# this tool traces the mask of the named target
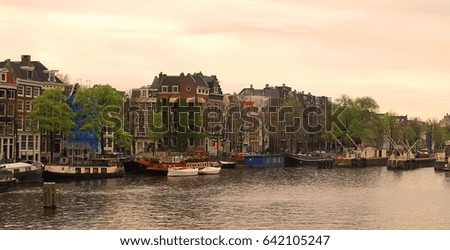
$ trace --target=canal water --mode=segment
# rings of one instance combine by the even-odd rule
[[[409,171],[389,171],[384,167],[375,167],[359,169],[342,169],[322,170],[311,168],[299,167],[297,168],[252,168],[222,169],[221,175],[209,176],[177,177],[158,177],[133,175],[115,179],[74,181],[57,184],[58,200],[56,210],[46,210],[42,208],[42,189],[40,185],[23,186],[0,194],[0,229],[121,229],[125,230],[142,229],[315,229],[323,230],[346,229],[450,229],[450,178],[441,173],[436,173],[431,167]]]

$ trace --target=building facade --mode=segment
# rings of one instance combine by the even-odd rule
[[[1,154],[6,161],[31,160],[41,161],[44,156],[41,152],[48,152],[48,144],[45,139],[45,134],[41,135],[38,131],[38,125],[31,125],[27,120],[27,116],[32,109],[32,100],[40,95],[44,89],[60,87],[64,88],[65,84],[60,81],[56,76],[57,70],[49,70],[40,61],[32,61],[30,55],[21,55],[21,61],[12,61],[8,59],[0,63],[0,68],[2,72],[2,90],[0,90],[0,96],[4,93],[6,94],[5,98],[0,103],[0,115],[4,106],[6,111],[3,121],[6,125],[5,133],[9,135],[2,138],[2,146],[0,150]],[[55,149],[60,150],[62,141],[60,136],[56,141]],[[14,131],[11,138],[11,131]]]

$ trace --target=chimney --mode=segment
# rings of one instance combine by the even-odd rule
[[[21,65],[24,66],[31,66],[31,56],[29,55],[22,55],[21,58]]]

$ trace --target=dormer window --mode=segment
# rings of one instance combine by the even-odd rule
[[[7,82],[7,75],[8,69],[4,68],[0,68],[0,82]]]
[[[26,71],[26,75],[27,79],[31,79],[33,78],[33,74],[34,68],[33,66],[22,66],[21,69],[25,71]]]
[[[0,81],[2,82],[6,82],[7,81],[7,77],[6,73],[1,73],[1,77]]]
[[[168,92],[168,86],[162,86],[162,92]]]
[[[48,79],[46,79],[50,82],[56,82],[56,73],[59,71],[57,70],[44,70],[43,72],[46,74],[48,74]]]
[[[172,92],[179,92],[178,87],[179,86],[172,86]]]

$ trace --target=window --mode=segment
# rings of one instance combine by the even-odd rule
[[[178,86],[172,86],[172,92],[179,92]]]
[[[8,122],[6,128],[6,134],[9,135],[13,135],[14,133],[14,124],[12,122]]]
[[[5,99],[6,97],[6,90],[4,89],[0,89],[0,99]]]
[[[27,111],[31,111],[31,102],[32,101],[28,100],[26,101],[25,102],[25,110]]]
[[[24,94],[24,86],[18,86],[17,89],[17,95],[19,96],[23,96]]]
[[[36,97],[40,95],[40,88],[36,87],[34,87],[33,90],[33,96]]]
[[[28,136],[28,150],[33,150],[34,146],[34,139],[33,141],[34,136]]]
[[[33,71],[29,70],[27,72],[27,79],[32,79],[33,77]]]
[[[32,87],[26,87],[25,94],[27,97],[31,97]]]
[[[23,117],[22,115],[18,115],[17,118],[17,129],[20,131],[24,130],[23,129]]]
[[[7,94],[8,99],[15,99],[15,90],[8,90],[8,96]]]
[[[27,136],[23,135],[21,137],[21,150],[26,150],[26,145],[27,147],[26,140]]]
[[[13,105],[9,105],[7,108],[7,116],[10,117],[14,117],[15,110]]]
[[[7,77],[6,73],[1,73],[1,82],[6,82],[7,81]]]
[[[49,71],[49,76],[48,81],[51,82],[56,82],[56,79],[55,72],[51,71],[50,73]]]
[[[5,117],[6,115],[6,111],[7,113],[6,108],[6,104],[4,103],[0,103],[0,117]]]
[[[5,135],[6,133],[6,123],[4,122],[0,122],[0,135]]]
[[[187,86],[186,89],[186,91],[190,92],[191,91],[191,87],[189,86]]]
[[[85,168],[85,173],[89,173],[88,174],[90,173],[90,168]]]
[[[168,92],[168,86],[162,86],[162,92]]]
[[[18,100],[17,103],[17,109],[19,112],[23,112],[24,108],[23,110],[24,106],[24,101],[22,100]]]

